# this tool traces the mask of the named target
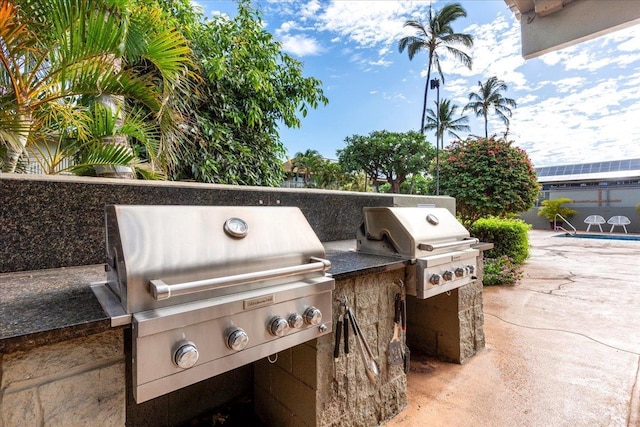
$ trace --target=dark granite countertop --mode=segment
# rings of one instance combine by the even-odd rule
[[[341,280],[366,274],[370,274],[404,268],[408,260],[392,257],[376,255],[366,254],[350,250],[332,249],[326,248],[326,257],[331,263],[331,268],[326,272],[337,280]]]
[[[111,329],[110,319],[104,312],[89,286],[91,282],[104,281],[106,277],[103,265],[82,266],[0,274],[0,353],[8,353],[33,348],[45,344],[59,342]]]
[[[0,274],[0,353],[8,353],[30,349],[46,344],[64,341],[112,329],[110,317],[105,313],[90,287],[91,283],[100,282],[106,279],[103,264]],[[337,280],[405,267],[405,261],[397,258],[363,254],[354,251],[342,244],[335,245],[327,244],[326,256],[333,264],[328,272]]]
[[[112,329],[110,317],[105,313],[90,287],[90,283],[103,282],[106,278],[103,264],[0,274],[0,354],[26,350],[46,344],[64,341]],[[404,268],[409,261],[398,258],[366,254],[355,251],[355,241],[325,242],[326,258],[332,263],[328,273],[337,280],[341,280],[364,275]],[[491,249],[492,244],[481,243],[475,247],[481,250]]]

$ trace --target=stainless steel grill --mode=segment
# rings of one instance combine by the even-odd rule
[[[107,257],[107,283],[93,288],[106,311],[112,312],[112,324],[131,322],[133,335],[132,362],[134,399],[139,403],[241,366],[331,332],[333,279],[324,275],[330,264],[326,259],[323,246],[298,208],[283,207],[135,206],[112,205],[106,207]]]
[[[402,207],[368,207],[363,209],[364,221],[357,233],[357,250],[363,252],[397,257],[411,260],[416,265],[414,278],[409,278],[406,283],[408,293],[422,299],[443,293],[467,284],[476,279],[478,249],[471,248],[479,240],[470,238],[470,234],[446,208]]]

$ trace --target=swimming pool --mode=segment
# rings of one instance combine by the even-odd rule
[[[640,236],[636,236],[608,234],[577,234],[575,235],[566,233],[564,234],[557,235],[553,237],[574,238],[599,239],[602,240],[613,240],[636,241],[640,241]]]

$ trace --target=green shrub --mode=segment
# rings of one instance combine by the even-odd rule
[[[471,235],[477,238],[482,242],[494,243],[494,248],[485,252],[485,257],[496,259],[505,256],[509,257],[512,262],[519,265],[525,262],[529,255],[528,231],[532,226],[519,219],[502,219],[491,217],[480,219],[474,222],[469,230]]]
[[[484,270],[483,285],[489,286],[496,285],[514,285],[522,278],[522,273],[520,265],[514,263],[512,259],[505,255],[497,258],[484,258]]]

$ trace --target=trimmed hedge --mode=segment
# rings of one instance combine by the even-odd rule
[[[485,257],[496,259],[506,255],[515,263],[519,265],[525,262],[529,255],[528,231],[532,226],[519,219],[502,219],[491,217],[489,218],[482,218],[474,222],[469,229],[470,235],[477,238],[482,242],[489,242],[494,244],[494,248],[485,252]]]

